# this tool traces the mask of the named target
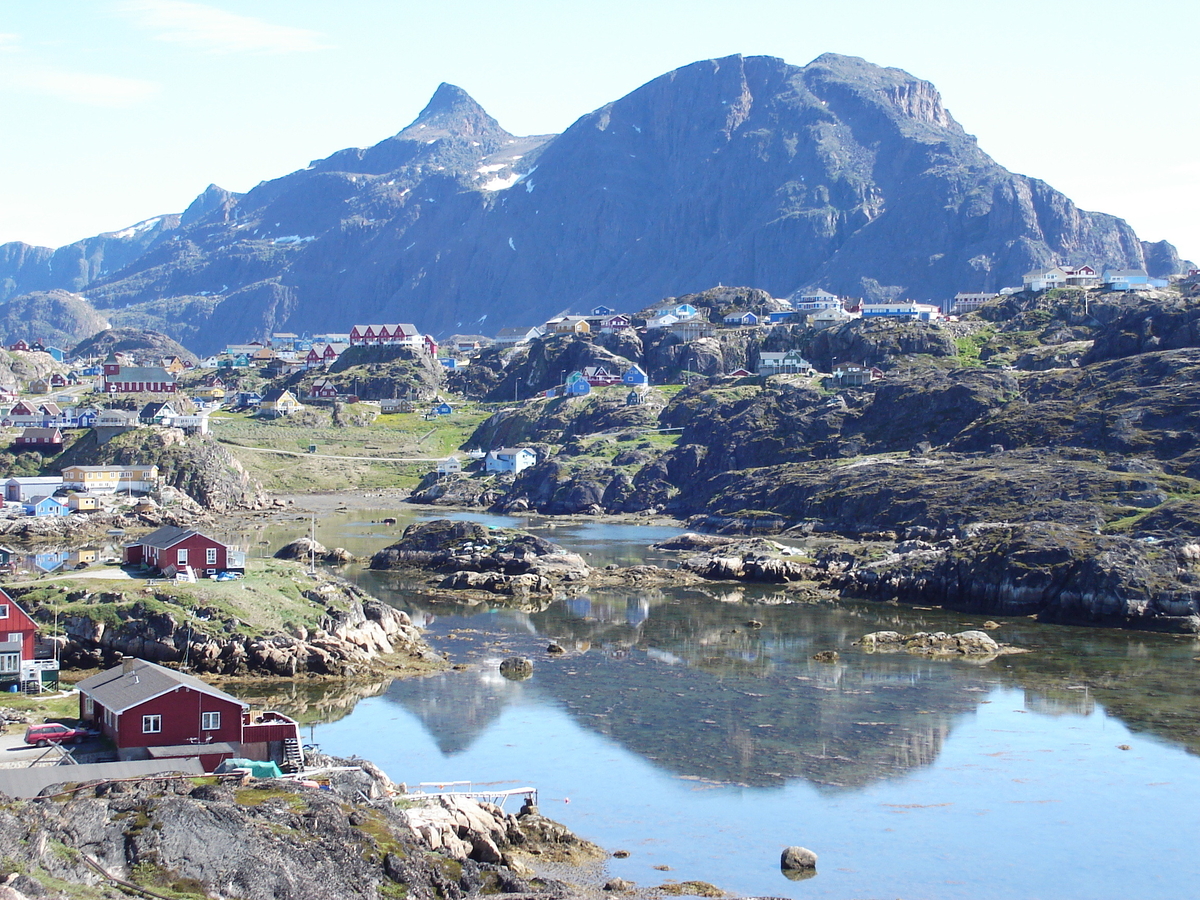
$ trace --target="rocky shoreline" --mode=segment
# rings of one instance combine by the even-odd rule
[[[304,779],[245,780],[239,775],[192,778],[180,776],[51,785],[33,800],[0,799],[0,832],[7,836],[0,890],[5,900],[32,898],[76,898],[82,889],[96,898],[125,897],[128,890],[175,895],[235,896],[247,900],[366,898],[377,900],[405,896],[418,900],[454,900],[483,893],[562,898],[584,895],[568,884],[543,875],[534,869],[544,860],[577,863],[604,859],[605,852],[540,814],[535,804],[527,803],[516,816],[467,797],[426,798],[409,794],[366,760],[319,757],[311,757]]]

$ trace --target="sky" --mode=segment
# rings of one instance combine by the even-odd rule
[[[509,131],[520,135],[561,132],[577,118],[684,64],[734,54],[776,56],[800,66],[828,51],[903,69],[936,85],[952,114],[994,159],[1011,170],[1044,180],[1084,208],[1121,216],[1146,240],[1171,240],[1185,257],[1200,261],[1200,118],[1195,112],[1200,72],[1193,56],[1200,6],[1195,0],[1039,0],[820,0],[591,0],[440,0],[0,0],[0,239],[54,247],[184,208],[210,183],[241,192],[347,147],[369,146],[397,132],[414,119],[442,80],[463,87]]]

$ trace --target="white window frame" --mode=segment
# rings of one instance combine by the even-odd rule
[[[9,604],[0,604],[0,619],[4,619],[9,617]]]
[[[205,549],[206,559],[206,565],[211,566],[215,566],[217,562],[217,547],[209,547]]]
[[[7,652],[5,653],[0,653],[0,673],[7,674],[14,674],[20,672],[21,654],[17,652]]]
[[[221,713],[218,711],[201,712],[201,731],[215,731],[220,729],[220,721]]]
[[[176,565],[181,567],[188,565],[188,552],[187,548],[179,548],[177,551],[177,560]]]
[[[142,715],[142,734],[156,734],[161,733],[162,727],[162,715]]]

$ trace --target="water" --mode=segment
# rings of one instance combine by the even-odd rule
[[[394,588],[388,576],[356,570],[359,583],[425,622],[431,641],[469,669],[378,686],[378,694],[318,715],[310,734],[326,753],[370,757],[399,782],[456,781],[538,787],[542,810],[608,850],[627,849],[629,858],[608,860],[606,873],[648,885],[697,878],[738,893],[803,898],[1175,898],[1194,895],[1200,886],[1200,861],[1191,845],[1200,830],[1200,705],[1197,701],[1197,643],[1191,639],[1039,625],[1028,620],[1005,620],[997,638],[1034,651],[981,664],[860,653],[850,644],[872,630],[961,630],[979,619],[875,604],[810,605],[770,590],[726,586],[649,592],[594,590],[533,612],[422,602]],[[604,560],[635,561],[645,544],[664,535],[594,523],[549,529],[539,532]],[[385,514],[349,513],[322,521],[317,537],[327,544],[383,546],[400,529],[372,525]],[[779,873],[779,852],[789,844],[805,845],[820,855],[817,877],[794,883]],[[535,659],[535,674],[527,682],[508,682],[495,672],[498,660],[515,652]],[[840,651],[837,665],[810,660],[821,648]],[[544,651],[551,638],[569,651],[557,659]]]

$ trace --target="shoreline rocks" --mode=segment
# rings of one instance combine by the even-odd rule
[[[374,570],[393,570],[414,569],[443,575],[438,587],[455,590],[476,590],[500,594],[522,595],[551,593],[557,584],[584,581],[593,572],[580,555],[568,552],[558,545],[534,535],[513,530],[489,529],[477,523],[438,519],[414,524],[406,528],[400,540],[373,555],[369,567]]]
[[[904,635],[894,631],[884,631],[867,634],[854,643],[867,653],[886,652],[905,652],[915,655],[933,658],[942,657],[965,657],[984,662],[1005,654],[1026,652],[998,642],[984,631],[970,630],[953,634],[921,632]]]

